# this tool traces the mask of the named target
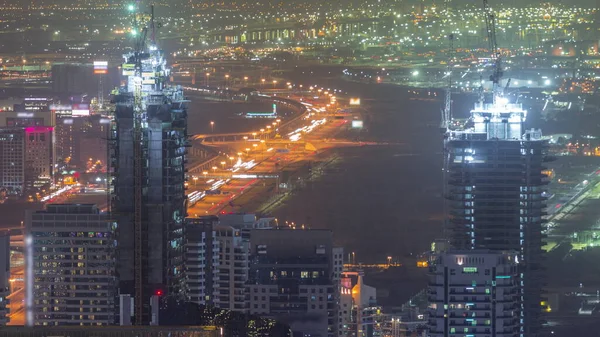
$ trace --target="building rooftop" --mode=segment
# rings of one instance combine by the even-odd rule
[[[99,214],[100,212],[96,204],[49,204],[46,206],[46,210],[41,211],[37,211],[37,213],[60,213],[81,214]]]

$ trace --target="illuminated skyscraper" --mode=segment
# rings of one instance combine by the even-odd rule
[[[430,281],[428,289],[428,299],[430,304],[429,329],[429,337],[462,336],[485,337],[520,337],[520,280],[518,266],[518,254],[476,250],[452,251],[439,256],[431,268]]]
[[[153,44],[143,41],[139,44],[145,46],[141,50],[124,55],[123,74],[127,79],[127,84],[117,90],[113,98],[116,107],[110,143],[113,178],[111,182],[112,202],[111,211],[118,223],[118,252],[117,267],[121,294],[129,294],[135,298],[135,324],[147,324],[151,321],[150,312],[150,297],[160,292],[161,296],[183,298],[183,261],[184,256],[183,239],[184,221],[186,214],[185,172],[187,137],[187,118],[186,101],[181,87],[168,84],[169,72],[163,52]]]
[[[338,336],[339,317],[338,310],[343,252],[341,248],[333,247],[332,232],[325,230],[252,229],[250,233],[250,258],[248,278],[246,285],[248,313],[281,320],[289,324],[294,335],[331,337]]]
[[[520,279],[522,283],[520,291],[521,303],[520,313],[521,335],[527,337],[535,337],[540,325],[542,276],[542,228],[545,205],[544,187],[549,181],[543,173],[543,163],[547,158],[547,143],[543,141],[539,130],[525,130],[523,126],[527,112],[518,104],[510,104],[505,97],[497,97],[494,104],[477,103],[471,114],[472,126],[461,130],[453,130],[446,133],[445,146],[445,171],[447,207],[447,236],[453,248],[465,250],[485,249],[495,251],[513,251],[518,253]]]
[[[10,234],[8,230],[0,231],[0,327],[4,326],[10,321],[7,305],[9,301],[8,297],[11,292],[10,271]]]
[[[45,211],[29,211],[26,216],[25,225],[26,260],[25,280],[26,301],[25,305],[27,326],[38,325],[47,326],[60,325],[81,325],[94,326],[115,324],[115,299],[116,293],[114,235],[116,225],[106,214],[102,214],[95,205],[77,204],[50,204]]]
[[[5,112],[0,120],[0,187],[6,190],[9,195],[21,195],[27,192],[33,193],[36,189],[49,184],[53,181],[54,177],[55,149],[54,144],[54,130],[55,122],[54,113],[50,111],[28,111],[26,112]]]

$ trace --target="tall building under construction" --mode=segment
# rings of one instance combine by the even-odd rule
[[[134,300],[134,324],[149,324],[152,319],[150,312],[150,298],[154,295],[180,297],[183,278],[183,227],[186,214],[185,172],[187,137],[187,117],[186,104],[181,87],[168,84],[169,72],[163,52],[158,50],[151,39],[146,43],[146,34],[154,28],[152,19],[147,27],[141,33],[134,52],[124,55],[122,70],[127,83],[114,92],[113,99],[116,106],[111,131],[111,161],[112,165],[111,194],[111,212],[117,221],[117,272],[121,294],[129,294]]]
[[[520,290],[519,308],[515,313],[520,319],[516,336],[536,336],[541,324],[541,290],[543,286],[542,251],[543,238],[542,229],[545,206],[544,187],[548,182],[547,177],[542,173],[547,156],[547,143],[542,139],[540,130],[525,130],[524,125],[527,113],[520,104],[511,104],[506,97],[495,97],[493,104],[479,102],[471,112],[469,127],[445,132],[445,165],[447,228],[447,237],[454,248],[465,250],[484,250],[504,252],[517,252]]]

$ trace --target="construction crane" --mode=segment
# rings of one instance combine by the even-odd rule
[[[500,86],[500,82],[503,76],[502,57],[497,45],[496,32],[496,20],[495,15],[489,6],[488,2],[487,0],[483,0],[483,8],[489,46],[493,63],[493,71],[489,78],[492,83],[493,87],[492,91],[493,95],[493,103],[496,103],[497,98],[503,96],[504,90]]]
[[[449,46],[447,66],[447,71],[445,75],[447,78],[447,85],[445,95],[445,103],[442,112],[441,128],[444,133],[448,130],[452,118],[451,115],[451,101],[452,79],[452,61],[454,57],[454,35],[450,34],[448,37],[449,41]]]

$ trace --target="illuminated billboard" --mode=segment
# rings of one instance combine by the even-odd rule
[[[349,104],[351,105],[355,105],[357,106],[361,104],[360,99],[361,98],[350,98]]]
[[[108,62],[106,61],[94,61],[93,64],[94,74],[107,74],[108,70]]]
[[[79,103],[81,104],[73,104],[72,107],[72,116],[89,116],[90,114],[90,109],[89,104],[85,104]]]
[[[352,128],[356,128],[360,129],[363,128],[363,121],[361,120],[352,120],[351,125]]]
[[[135,73],[135,64],[123,64],[122,67],[122,75],[125,76],[133,76]]]
[[[72,114],[72,105],[50,104],[49,109],[54,112],[57,116],[71,116]]]

